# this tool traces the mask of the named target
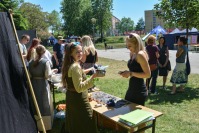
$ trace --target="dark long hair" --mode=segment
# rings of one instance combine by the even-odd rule
[[[184,43],[182,44],[185,45],[187,44],[187,38],[183,37],[179,37],[180,42]]]
[[[163,39],[164,41],[163,46],[165,43],[165,37],[160,37],[159,39],[159,43],[160,45],[160,40]]]
[[[72,56],[71,56],[73,52],[76,48],[77,45],[73,44],[74,43],[70,43],[66,45],[65,46],[65,53],[64,60],[62,66],[63,64],[62,69],[62,80],[63,86],[66,86],[67,82],[66,84],[66,80],[68,77],[68,72],[70,67],[74,62],[74,60]]]
[[[40,43],[39,39],[35,38],[32,40],[32,43],[29,49],[28,50],[27,56],[27,60],[30,61],[31,55],[31,53],[34,47]]]

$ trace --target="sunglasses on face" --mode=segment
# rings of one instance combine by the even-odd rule
[[[135,38],[135,36],[131,34],[130,33],[129,38]]]

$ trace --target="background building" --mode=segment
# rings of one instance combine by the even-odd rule
[[[117,25],[121,22],[118,18],[113,15],[112,14],[111,22],[111,26],[108,31],[107,34],[111,36],[118,36],[119,34],[119,30],[117,29]]]
[[[146,10],[145,13],[145,32],[148,33],[149,32],[154,28],[159,25],[164,28],[164,24],[163,20],[157,17],[156,14],[156,10]]]

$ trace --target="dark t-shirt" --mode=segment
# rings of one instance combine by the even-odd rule
[[[56,52],[57,57],[58,59],[62,59],[63,57],[63,55],[61,49],[61,45],[57,43],[53,46],[53,51]]]
[[[85,63],[95,63],[96,61],[97,56],[97,52],[95,50],[95,55],[92,55],[91,51],[89,55],[87,55]]]
[[[156,53],[157,52],[159,51],[158,47],[155,45],[148,45],[146,48],[147,53],[148,53],[149,58],[149,62],[148,60],[149,64],[157,64],[157,60]]]

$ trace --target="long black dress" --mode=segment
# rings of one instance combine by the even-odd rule
[[[168,46],[167,45],[163,45],[161,48],[159,44],[158,46],[159,50],[159,53],[160,57],[158,59],[160,64],[163,65],[165,64],[166,60],[167,57],[166,52]],[[166,67],[159,67],[159,76],[167,76],[168,75],[168,71]]]
[[[145,106],[144,105],[147,95],[147,91],[144,80],[143,78],[131,77],[129,82],[129,86],[125,96],[125,99],[129,101],[137,104]],[[143,71],[139,63],[134,59],[135,60],[130,59],[128,62],[128,67],[131,72],[143,72]]]

